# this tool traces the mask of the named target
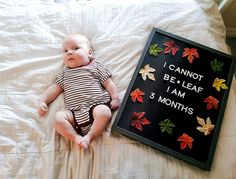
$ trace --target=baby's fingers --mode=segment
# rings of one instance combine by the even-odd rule
[[[41,101],[40,106],[38,111],[41,116],[46,114],[48,111],[48,107],[46,103],[42,102]]]

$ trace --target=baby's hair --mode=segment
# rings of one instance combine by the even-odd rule
[[[76,33],[72,34],[71,34],[65,37],[63,41],[68,38],[72,37],[76,37],[83,38],[87,41],[88,48],[89,47],[92,51],[93,49],[90,42],[87,37],[86,37],[83,35]]]

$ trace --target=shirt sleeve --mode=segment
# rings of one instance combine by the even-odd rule
[[[112,75],[108,69],[102,64],[98,62],[97,63],[97,67],[98,77],[101,82],[102,83],[103,83],[112,76]]]
[[[64,89],[64,78],[65,70],[63,69],[57,76],[54,82],[54,83],[58,85],[63,89]]]

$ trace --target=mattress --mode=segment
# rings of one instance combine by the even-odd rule
[[[236,158],[234,154],[236,150],[236,133],[235,129],[236,123],[236,83],[234,78],[232,83],[219,138],[211,171],[205,171],[171,156],[112,131],[111,127],[118,111],[113,112],[112,121],[100,137],[93,141],[88,150],[76,148],[73,142],[69,142],[58,134],[53,127],[53,116],[59,110],[65,108],[63,93],[49,106],[49,112],[45,117],[40,117],[37,112],[40,96],[47,87],[52,84],[59,70],[63,68],[61,43],[65,36],[74,33],[84,34],[91,42],[95,58],[106,66],[113,74],[112,78],[118,89],[120,99],[122,100],[152,28],[155,27],[229,54],[230,50],[225,41],[225,26],[215,3],[211,1],[193,0],[144,0],[118,1],[114,2],[101,0],[95,1],[84,1],[57,3],[49,0],[19,1],[13,0],[8,2],[0,0],[0,127],[0,178],[31,178],[77,178],[82,179],[141,178],[159,178],[236,178]]]

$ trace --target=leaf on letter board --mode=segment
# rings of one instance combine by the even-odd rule
[[[143,125],[147,125],[151,123],[148,119],[144,117],[145,113],[146,112],[134,112],[133,115],[131,123],[132,128],[133,126],[137,129],[141,131],[143,130],[142,124]]]
[[[184,48],[184,51],[182,57],[186,57],[187,56],[190,63],[192,63],[194,59],[195,58],[199,58],[199,56],[196,48],[190,48],[192,49],[188,48]]]
[[[179,48],[172,39],[171,41],[166,42],[162,45],[166,46],[166,48],[164,50],[165,55],[166,53],[170,53],[174,56],[179,49]]]
[[[135,90],[131,92],[130,96],[131,96],[133,102],[139,101],[137,102],[143,103],[143,97],[142,96],[146,94],[142,91],[138,89],[140,88],[135,89]]]

